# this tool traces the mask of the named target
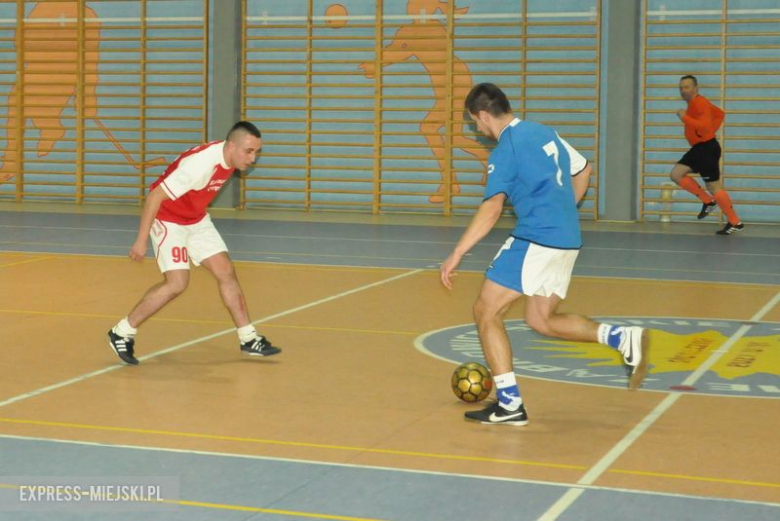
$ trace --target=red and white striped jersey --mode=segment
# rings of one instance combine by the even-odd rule
[[[184,225],[197,223],[205,217],[207,207],[233,173],[235,169],[225,164],[223,153],[224,141],[215,141],[192,148],[181,154],[151,186],[150,191],[160,185],[170,199],[164,201],[157,214],[156,219]]]

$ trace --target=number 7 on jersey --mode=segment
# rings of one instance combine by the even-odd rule
[[[545,146],[544,144],[543,149],[547,154],[548,156],[552,156],[554,160],[557,170],[556,176],[556,180],[559,186],[563,186],[562,179],[562,171],[559,165],[559,149],[554,141],[550,141]]]

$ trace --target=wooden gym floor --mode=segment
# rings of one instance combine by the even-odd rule
[[[284,351],[271,359],[242,358],[232,325],[207,271],[195,268],[188,291],[140,329],[136,343],[140,367],[118,365],[104,334],[160,276],[152,259],[136,265],[124,256],[136,232],[138,211],[95,208],[72,214],[61,208],[8,205],[0,207],[0,331],[3,349],[0,386],[0,518],[43,519],[56,512],[58,519],[137,519],[140,508],[152,519],[356,519],[447,520],[478,515],[482,519],[778,519],[780,513],[780,288],[780,228],[753,226],[740,236],[714,237],[717,224],[585,224],[585,242],[563,310],[653,327],[653,370],[643,391],[628,393],[621,365],[613,352],[598,346],[551,341],[524,330],[521,303],[509,313],[519,383],[531,417],[528,427],[484,426],[463,421],[462,414],[473,407],[455,399],[448,380],[457,363],[480,359],[470,312],[484,269],[509,230],[492,233],[467,259],[451,293],[439,285],[437,267],[462,232],[465,220],[270,213],[215,213],[215,222],[230,247],[257,328]],[[22,501],[22,484],[80,484],[85,482],[162,484],[164,503]]]

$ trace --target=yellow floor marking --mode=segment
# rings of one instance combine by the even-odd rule
[[[715,483],[743,485],[748,486],[763,487],[780,488],[780,483],[769,483],[753,481],[722,478],[714,478],[695,476],[672,474],[655,472],[611,469],[607,472],[654,477],[695,481],[702,481]]]
[[[677,287],[692,287],[737,286],[741,290],[765,291],[768,286],[758,284],[734,282],[686,281],[625,277],[614,277],[586,276],[574,275],[573,280],[592,280],[601,283],[613,283],[622,284],[627,281],[638,284],[655,285],[671,285]],[[276,269],[300,269],[336,272],[374,271],[385,272],[393,272],[410,268],[404,267],[341,266],[333,266],[325,264],[311,264],[240,260],[233,259],[234,264],[249,267]],[[72,258],[85,258],[95,260],[101,260],[128,262],[127,258],[108,254],[60,253],[9,251],[0,251],[0,255],[42,255],[51,258],[67,259]],[[484,278],[484,273],[482,269],[457,272],[462,276]],[[444,259],[402,259],[406,260],[424,260],[432,262],[439,262]],[[437,272],[438,268],[419,268],[424,272]],[[144,262],[154,262],[152,258],[147,258]],[[283,255],[308,255],[295,253]],[[727,272],[738,274],[742,272]],[[264,255],[273,253],[263,252]],[[756,274],[747,272],[744,274]],[[627,269],[631,267],[622,267]]]
[[[69,423],[9,418],[0,418],[0,422],[25,425],[34,425],[114,432],[120,432],[212,440],[274,445],[381,454],[461,461],[470,461],[574,470],[585,470],[587,466],[579,465],[561,464],[533,461],[514,460],[482,457],[408,451],[322,444],[303,442],[272,440],[231,436],[157,430]],[[780,488],[780,483],[771,483],[723,478],[716,478],[655,472],[615,469],[611,469],[606,472],[613,473],[635,475],[692,481],[701,481],[715,483],[759,487]]]
[[[287,325],[264,323],[262,327],[265,328],[284,328],[308,330],[343,332],[354,333],[381,334],[412,335],[420,335],[420,331],[385,330],[375,330],[352,328],[326,327],[314,326]]]
[[[58,242],[49,242],[27,241],[19,241],[13,240],[11,241],[0,241],[0,244],[27,245],[38,246],[53,246],[57,247],[74,245],[73,243],[65,242],[66,243]],[[128,250],[128,246],[123,246],[106,244],[92,245],[80,244],[76,246],[108,248],[109,249],[117,249]],[[44,254],[47,252],[29,252],[27,253]],[[78,255],[91,255],[89,254],[75,254]],[[12,253],[10,251],[2,253]],[[24,253],[23,251],[18,253]]]
[[[318,519],[338,520],[351,521],[381,521],[375,518],[362,518],[347,516],[309,513],[295,511],[243,506],[201,502],[182,500],[163,500],[160,502],[186,506],[236,511],[254,512]]]
[[[52,257],[40,257],[36,258],[19,261],[13,262],[5,264],[0,264],[0,268],[3,268],[15,266],[32,263],[39,262],[46,260],[50,260]]]
[[[28,420],[9,418],[0,418],[0,422],[25,425],[33,425],[103,431],[167,436],[248,443],[321,449],[331,450],[369,453],[463,461],[471,461],[552,468],[556,468],[572,470],[583,470],[588,468],[582,465],[576,465],[492,458],[397,450],[323,444],[304,442],[273,440],[231,436],[171,431],[106,426],[34,420]]]
[[[226,504],[186,500],[180,500],[161,499],[159,500],[135,501],[125,501],[128,503],[158,503],[191,507],[208,508],[221,510],[251,512],[307,518],[347,521],[383,521],[375,518],[368,518],[305,512],[297,511]],[[18,490],[22,489],[22,485],[0,483],[0,489],[13,489]]]
[[[378,259],[397,259],[392,257],[364,255],[344,254],[306,253],[263,251],[260,255],[267,256],[310,257],[343,258]],[[50,254],[55,257],[66,258],[77,256],[82,257],[100,258],[103,257],[126,261],[127,258],[112,255],[98,254],[85,254],[81,253],[65,254],[60,252]],[[0,244],[15,244],[45,246],[61,246],[70,244],[33,242],[9,241],[0,241]],[[128,246],[101,245],[79,244],[78,246],[82,248],[97,248],[97,247],[121,250],[123,251],[128,250]],[[403,270],[409,268],[375,267],[368,266],[364,267],[354,267],[350,266],[349,268],[389,270]],[[405,258],[396,260],[420,260],[428,262],[441,261],[441,259],[413,258]],[[231,253],[259,254],[253,251],[231,250]],[[47,252],[28,252],[28,254],[35,255],[47,255]],[[266,260],[261,261],[235,261],[238,262],[270,262]],[[151,256],[145,259],[153,262]],[[0,252],[1,253],[12,253],[10,252]]]
[[[368,271],[377,272],[394,272],[407,270],[407,267],[384,267],[362,266],[335,266],[323,264],[279,263],[281,262],[241,260],[231,259],[235,265],[240,265],[244,267],[252,267],[274,269],[303,269],[315,271],[342,272]],[[49,259],[59,259],[66,260],[73,259],[102,260],[113,262],[124,262],[131,266],[131,262],[127,257],[107,254],[63,253],[9,251],[0,251],[0,256],[5,255],[39,255]],[[154,263],[154,258],[148,257],[143,262]],[[0,244],[5,242],[0,240]]]
[[[49,316],[61,316],[75,318],[96,318],[114,320],[121,318],[117,315],[96,314],[84,313],[75,313],[52,311],[13,309],[0,309],[0,313],[23,314]],[[227,325],[233,325],[233,321],[225,320],[220,321],[216,320],[189,319],[167,318],[153,317],[148,320],[150,321],[191,323],[210,324]]]
[[[380,330],[376,330],[353,328],[348,328],[295,325],[288,325],[264,323],[262,328],[279,328],[309,330],[343,332],[357,333],[380,334],[419,335],[420,331]],[[0,314],[5,313],[50,316],[61,316],[75,318],[95,318],[117,320],[117,315],[110,315],[79,313],[73,313],[49,311],[20,310],[6,309],[0,309]],[[227,320],[184,319],[174,318],[169,318],[151,317],[149,321],[173,323],[211,324],[232,326],[234,322]]]

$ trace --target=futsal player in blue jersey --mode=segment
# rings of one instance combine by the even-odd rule
[[[508,99],[501,89],[489,82],[474,86],[465,100],[465,109],[481,133],[498,142],[488,161],[488,176],[483,202],[453,251],[442,264],[440,274],[443,285],[451,290],[453,275],[463,256],[493,228],[501,215],[506,200],[510,201],[517,217],[516,226],[487,269],[485,279],[473,310],[483,351],[494,378],[497,401],[484,409],[465,413],[466,419],[488,424],[527,425],[528,417],[514,374],[512,348],[502,321],[511,304],[522,296],[526,295],[525,322],[539,334],[571,341],[598,342],[618,350],[629,369],[629,389],[638,389],[647,373],[648,355],[648,332],[640,327],[624,327],[595,322],[584,316],[557,312],[558,305],[566,296],[574,264],[581,246],[581,238],[577,206],[587,190],[591,168],[586,159],[548,126],[514,118]]]

